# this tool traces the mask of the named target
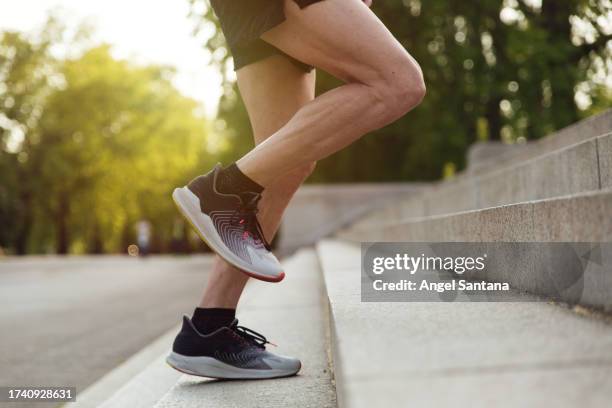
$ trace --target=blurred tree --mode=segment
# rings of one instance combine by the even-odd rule
[[[5,32],[1,36],[0,61],[0,125],[2,140],[0,152],[0,245],[19,253],[48,251],[52,247],[57,253],[84,252],[125,251],[126,244],[134,242],[134,229],[137,221],[145,219],[152,223],[156,250],[166,250],[176,238],[176,222],[179,218],[170,197],[173,188],[209,168],[216,160],[206,149],[207,123],[197,102],[182,95],[172,85],[173,70],[165,67],[135,65],[112,57],[110,48],[106,45],[88,49],[79,56],[53,59],[48,52],[54,41],[34,41],[20,34]],[[182,227],[180,239],[187,240],[187,229]]]
[[[382,181],[441,178],[444,167],[450,163],[462,169],[466,150],[475,140],[500,139],[509,144],[522,139],[536,139],[612,104],[612,93],[609,88],[612,50],[612,3],[608,0],[486,0],[474,3],[445,0],[375,0],[373,10],[422,66],[429,92],[422,105],[401,120],[362,139],[348,148],[319,163],[311,181]],[[220,105],[219,118],[233,148],[226,157],[234,160],[252,145],[246,114],[230,71],[231,64],[218,23],[205,0],[190,0],[196,33],[213,31],[205,45],[212,53],[213,61],[225,75],[224,94]],[[318,93],[339,85],[336,80],[323,73],[318,79]]]
[[[16,252],[20,254],[25,253],[33,222],[33,199],[40,170],[36,163],[29,160],[32,150],[38,141],[37,126],[46,97],[51,91],[54,77],[55,61],[50,54],[50,48],[62,34],[62,28],[54,18],[50,18],[37,36],[37,42],[20,33],[14,32],[0,32],[0,225],[0,247],[12,243]]]
[[[197,173],[199,168],[209,167],[212,163],[206,161],[205,140],[205,121],[197,113],[198,103],[179,94],[170,82],[171,70],[158,67],[140,67],[112,58],[108,45],[88,50],[82,57],[66,61],[60,69],[66,84],[50,96],[40,120],[40,139],[36,159],[42,169],[42,183],[44,187],[44,209],[54,223],[56,248],[59,253],[66,253],[78,237],[90,251],[101,251],[101,242],[111,250],[121,246],[121,234],[142,218],[152,222],[155,235],[162,246],[170,239],[173,222],[176,216],[170,197],[172,189]]]

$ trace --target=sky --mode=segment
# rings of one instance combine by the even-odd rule
[[[128,58],[144,63],[154,63],[174,66],[177,70],[175,85],[182,93],[201,102],[209,116],[214,116],[221,91],[221,77],[215,69],[208,66],[209,54],[203,47],[203,40],[192,37],[193,23],[188,19],[189,5],[188,0],[0,0],[0,30],[11,29],[22,31],[32,31],[42,26],[49,10],[58,10],[63,22],[70,28],[85,22],[94,27],[93,39],[97,42],[104,42],[113,45],[113,54],[118,58]]]

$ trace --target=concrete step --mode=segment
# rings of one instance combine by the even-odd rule
[[[595,192],[557,198],[443,215],[402,219],[390,218],[375,225],[357,225],[340,232],[336,235],[348,241],[448,242],[612,242],[612,188]],[[515,288],[572,303],[577,303],[612,310],[612,272],[601,265],[590,264],[578,280],[573,278],[578,272],[572,269],[572,265],[550,271],[549,262],[545,254],[536,252],[522,256],[515,261],[486,272],[488,280],[507,282]],[[570,287],[560,289],[554,282],[576,282]],[[551,274],[555,274],[554,279],[546,279]],[[517,274],[517,268],[524,272]]]
[[[580,140],[576,143],[568,145],[552,141],[531,146],[523,155],[512,156],[514,161],[506,163],[502,160],[500,165],[462,173],[452,180],[436,183],[419,191],[405,193],[379,211],[373,212],[361,222],[365,224],[376,223],[389,217],[397,218],[436,215],[478,209],[587,192],[612,187],[612,110],[601,116],[601,120],[592,119],[597,125],[595,129],[600,130],[609,122],[606,132],[596,136],[585,138],[576,134],[573,138],[563,138],[563,142]]]
[[[612,130],[612,108],[597,115],[592,116],[535,141],[533,142],[528,142],[525,148],[518,147],[499,154],[494,155],[486,159],[480,158],[478,162],[469,167],[468,171],[472,173],[486,173],[492,170],[511,165],[523,161],[572,145],[585,141],[594,137],[608,133]]]
[[[262,333],[280,347],[271,351],[300,357],[304,366],[297,377],[263,381],[222,381],[178,374],[164,363],[170,344],[170,338],[166,342],[166,350],[155,358],[146,368],[106,401],[105,406],[116,408],[131,408],[144,405],[133,405],[131,401],[141,398],[146,399],[147,388],[141,383],[151,384],[158,380],[162,395],[157,391],[153,402],[149,397],[146,407],[213,407],[217,408],[242,406],[281,407],[293,406],[297,407],[336,408],[335,392],[329,360],[327,305],[322,278],[317,256],[313,249],[303,249],[284,262],[287,277],[282,283],[272,284],[250,280],[238,312],[240,323]]]
[[[608,407],[612,396],[612,326],[603,320],[581,316],[569,309],[546,303],[509,302],[495,303],[361,303],[360,298],[360,251],[358,246],[343,241],[323,241],[317,246],[325,280],[331,312],[332,351],[339,407],[403,407],[408,406],[441,407],[536,407],[545,406],[568,407]]]
[[[94,384],[78,394],[77,401],[69,406],[79,408],[90,408],[101,407],[108,408],[117,407],[148,408],[154,405],[176,382],[181,374],[174,370],[168,370],[164,362],[165,357],[168,351],[168,345],[172,342],[179,327],[176,327],[166,333],[115,369],[103,377]]]

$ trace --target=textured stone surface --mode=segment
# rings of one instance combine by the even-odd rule
[[[608,407],[610,396],[601,391],[612,388],[612,379],[609,366],[595,363],[591,367],[587,362],[585,366],[573,367],[558,365],[538,367],[522,366],[505,368],[501,367],[497,370],[448,370],[437,375],[415,374],[408,381],[402,376],[397,375],[358,379],[351,382],[347,387],[347,393],[359,395],[359,399],[351,400],[351,408],[387,407],[391,408],[412,406],[435,407],[458,407],[483,408],[498,407],[502,408],[531,407]],[[589,392],[592,387],[596,392]]]
[[[479,174],[487,173],[494,169],[499,169],[503,167],[516,165],[517,163],[529,160],[540,155],[608,133],[612,130],[612,109],[597,115],[583,120],[556,132],[529,145],[527,149],[507,152],[500,154],[489,160],[484,160],[468,169],[468,173]]]
[[[599,181],[596,140],[592,139],[537,158],[475,178],[478,192],[478,204],[473,208],[484,208],[521,202],[525,201],[555,197],[583,192],[599,190]]]
[[[612,133],[608,134],[608,135],[597,138],[598,158],[599,169],[601,188],[608,188],[612,187]]]
[[[558,131],[540,140],[541,145],[549,149],[555,149],[584,141],[593,137],[602,135],[608,133],[612,130],[612,109],[585,119]]]
[[[484,208],[501,205],[506,203],[524,200],[528,194],[526,178],[527,172],[525,166],[514,167],[508,171],[496,171],[489,174],[478,177],[477,200],[477,208]]]
[[[534,231],[532,222],[533,216],[533,205],[529,203],[525,204],[506,206],[481,210],[477,221],[468,220],[469,223],[473,223],[481,229],[478,237],[474,237],[468,241],[499,242],[520,242],[533,241]]]
[[[535,160],[530,162],[530,171],[529,186],[532,192],[529,199],[541,199],[597,190],[599,188],[596,144],[595,140],[589,140]]]
[[[498,141],[479,141],[470,146],[467,153],[467,165],[468,169],[480,166],[505,155],[515,155],[521,153],[522,151],[530,149],[533,142],[508,144]]]
[[[325,241],[318,246],[333,317],[332,324],[338,398],[341,407],[366,407],[443,406],[470,407],[513,406],[607,407],[612,396],[612,327],[607,323],[577,315],[568,309],[546,303],[360,303],[360,253],[358,247],[336,241]]]

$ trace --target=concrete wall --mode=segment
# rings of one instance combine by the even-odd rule
[[[286,211],[281,225],[279,247],[282,251],[290,251],[305,245],[311,245],[320,239],[355,221],[362,215],[369,211],[392,201],[408,198],[417,193],[423,188],[424,184],[414,183],[390,183],[384,184],[368,183],[354,184],[304,185],[299,189]]]

